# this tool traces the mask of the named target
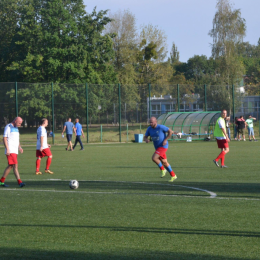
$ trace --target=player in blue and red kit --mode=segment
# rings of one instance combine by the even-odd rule
[[[157,120],[155,117],[151,117],[150,120],[150,125],[147,130],[145,134],[144,140],[147,144],[149,141],[148,137],[150,136],[154,144],[155,150],[156,150],[152,157],[152,159],[158,166],[161,170],[162,174],[161,177],[164,177],[166,173],[166,169],[170,174],[172,178],[168,182],[173,182],[177,177],[173,171],[169,163],[168,163],[166,154],[168,147],[168,140],[174,132],[166,126],[157,124]]]

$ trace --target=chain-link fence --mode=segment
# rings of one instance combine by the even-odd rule
[[[61,135],[64,123],[68,117],[73,119],[78,118],[83,127],[85,134],[84,142],[125,142],[134,140],[134,134],[144,133],[148,125],[149,117],[154,116],[158,118],[160,115],[171,112],[219,111],[225,107],[231,117],[231,122],[236,117],[243,115],[246,119],[250,114],[258,120],[260,107],[260,86],[251,86],[241,87],[237,86],[209,85],[183,85],[179,84],[165,85],[156,84],[134,85],[123,85],[117,84],[111,85],[40,83],[0,83],[0,124],[2,132],[5,125],[19,115],[24,119],[23,124],[20,130],[22,134],[27,133],[21,136],[22,141],[26,143],[34,143],[37,128],[39,125],[41,118],[45,117],[50,121],[47,130],[54,133],[55,144],[65,142]],[[255,130],[258,134],[258,124],[255,124],[256,128]]]

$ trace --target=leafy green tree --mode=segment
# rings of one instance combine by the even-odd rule
[[[19,78],[16,80],[31,82],[60,82],[79,83],[83,82],[98,83],[116,81],[116,76],[111,61],[113,57],[112,41],[110,36],[102,34],[105,25],[111,21],[106,15],[106,11],[96,12],[95,8],[91,14],[87,14],[82,0],[55,0],[51,1],[37,0],[21,0],[22,2],[18,9],[19,19],[17,22],[15,49],[16,56],[8,68],[11,71],[19,71]]]

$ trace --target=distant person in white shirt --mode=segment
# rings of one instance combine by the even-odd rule
[[[4,172],[3,176],[0,180],[0,187],[7,187],[9,186],[5,184],[5,180],[8,175],[12,169],[17,180],[18,184],[20,187],[24,187],[26,185],[21,181],[20,176],[18,170],[18,159],[17,161],[18,149],[23,154],[23,150],[20,144],[19,137],[19,131],[18,127],[20,127],[23,121],[21,117],[16,117],[13,121],[12,123],[7,124],[4,130],[3,141],[3,142],[5,146],[5,153],[8,161],[8,165]]]
[[[44,117],[41,121],[41,125],[37,130],[37,138],[36,157],[37,157],[36,164],[36,170],[35,174],[37,175],[41,175],[40,168],[41,160],[42,158],[47,156],[48,157],[46,163],[45,173],[53,174],[53,172],[49,170],[49,168],[51,164],[52,158],[52,154],[50,148],[51,147],[47,142],[47,131],[45,127],[49,126],[48,125],[48,120],[45,118]]]
[[[251,136],[255,142],[256,141],[257,141],[255,138],[254,134],[253,121],[257,119],[255,118],[250,115],[249,116],[249,117],[246,121],[246,122],[248,126],[248,131],[249,141],[252,141]]]

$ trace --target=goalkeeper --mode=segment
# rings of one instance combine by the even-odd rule
[[[177,177],[173,171],[169,163],[168,163],[166,154],[168,147],[168,140],[174,132],[166,126],[157,124],[157,120],[155,117],[151,117],[149,121],[150,122],[150,126],[148,127],[144,137],[144,140],[147,144],[149,141],[148,137],[150,136],[154,144],[155,150],[154,155],[153,153],[152,159],[158,166],[160,169],[162,173],[161,177],[164,177],[166,174],[166,170],[170,173],[171,177],[172,178],[168,182],[173,182]]]

